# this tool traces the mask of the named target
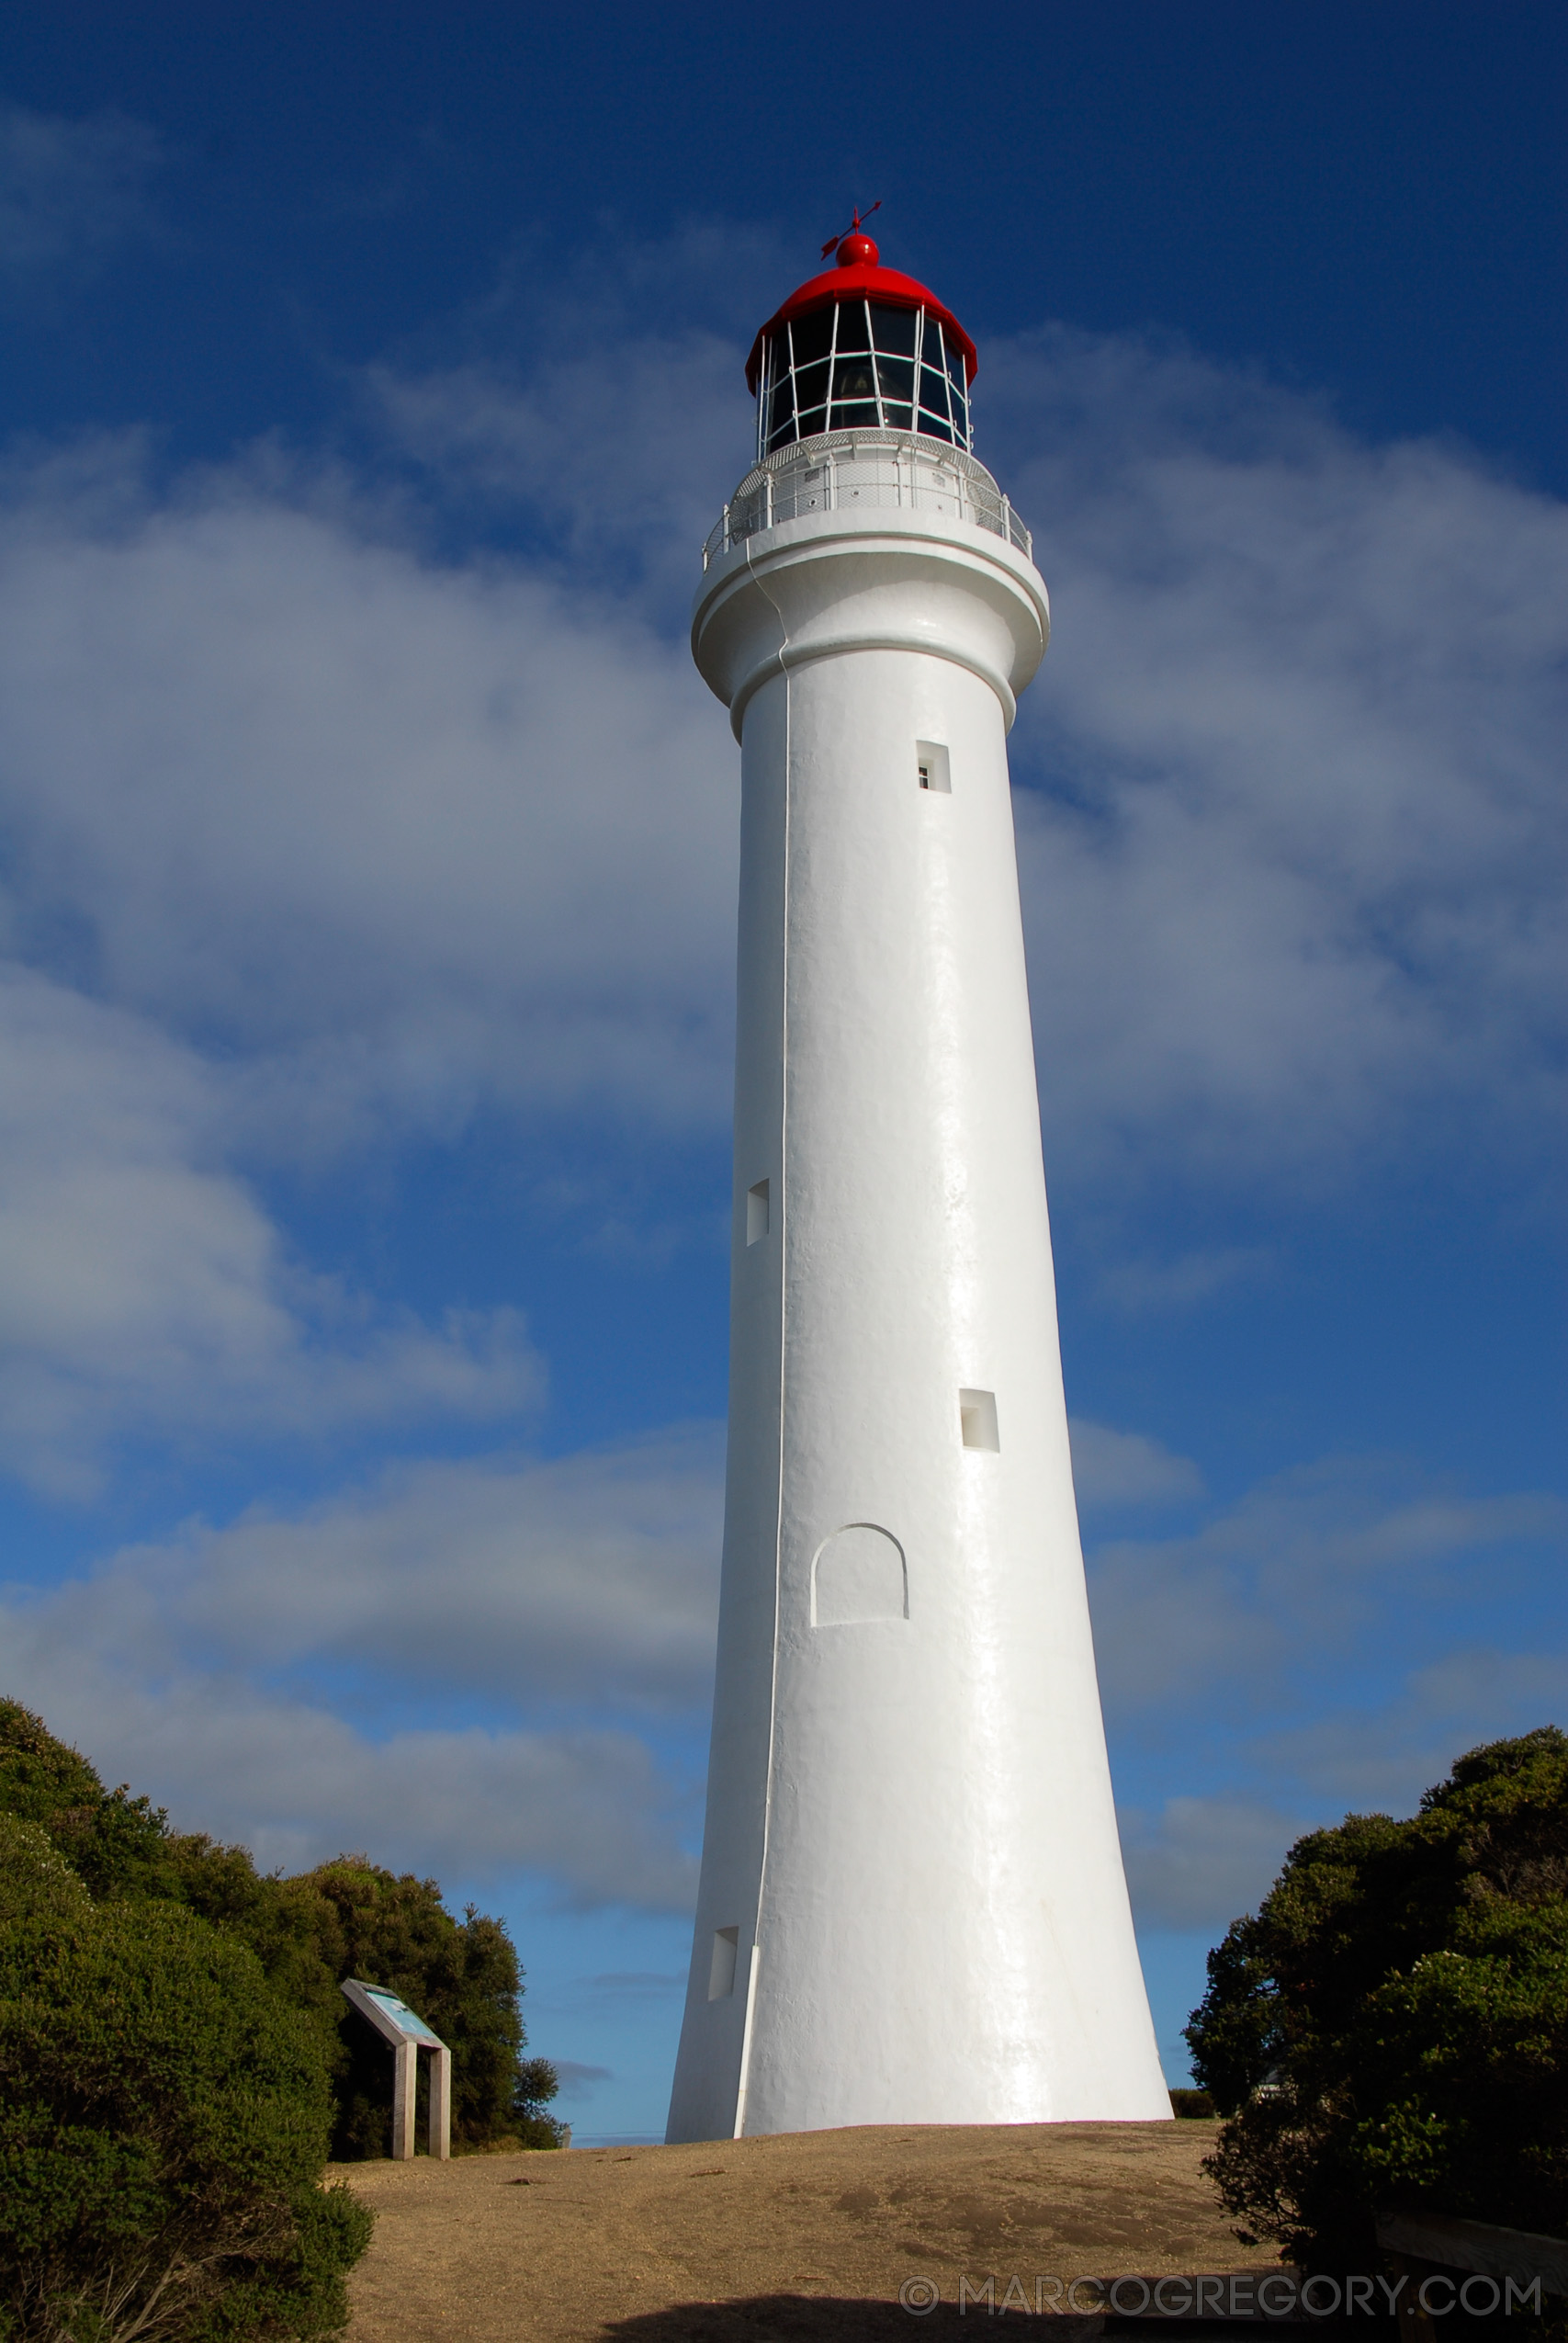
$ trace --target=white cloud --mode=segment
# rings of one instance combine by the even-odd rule
[[[705,1424],[547,1462],[498,1458],[394,1466],[368,1488],[343,1493],[288,1518],[256,1506],[223,1529],[192,1523],[173,1543],[123,1549],[89,1582],[51,1599],[73,1638],[106,1636],[151,1672],[170,1645],[223,1668],[355,1667],[426,1694],[439,1688],[537,1704],[701,1713],[711,1683],[722,1518],[723,1428]]]
[[[606,347],[567,345],[567,354],[548,356],[528,375],[481,362],[415,379],[378,368],[368,379],[377,413],[398,447],[439,475],[444,492],[495,509],[519,506],[541,527],[548,563],[577,580],[631,588],[641,604],[671,620],[685,613],[698,572],[697,556],[722,503],[752,459],[752,428],[735,347],[709,333],[649,337],[629,334]]]
[[[1054,594],[1055,640],[1020,729],[1025,757],[1049,783],[1020,804],[1033,983],[1049,1124],[1057,1154],[1143,1173],[1185,1165],[1212,1181],[1342,1177],[1348,1163],[1407,1141],[1411,1116],[1476,1115],[1470,1143],[1532,1152],[1560,1115],[1568,954],[1558,913],[1568,855],[1561,781],[1568,513],[1555,501],[1490,475],[1460,450],[1424,443],[1370,448],[1305,402],[1180,354],[1061,334],[987,355],[1001,462]]]
[[[547,1732],[502,1728],[410,1729],[375,1738],[321,1703],[289,1699],[226,1677],[191,1678],[136,1692],[107,1669],[43,1673],[41,1707],[52,1728],[79,1744],[112,1777],[118,1772],[170,1806],[171,1823],[248,1844],[263,1868],[302,1869],[344,1851],[362,1851],[389,1868],[477,1885],[543,1872],[570,1901],[687,1910],[695,1889],[695,1866],[675,1838],[677,1798],[640,1738],[613,1730]],[[38,1681],[36,1657],[23,1646],[24,1681]]]
[[[1277,1875],[1288,1848],[1307,1826],[1271,1806],[1239,1798],[1179,1796],[1168,1801],[1157,1817],[1121,1808],[1118,1817],[1129,1889],[1137,1920],[1144,1927],[1222,1933],[1234,1919],[1255,1908]]]
[[[1466,1748],[1562,1718],[1568,1696],[1568,1655],[1494,1646],[1539,1640],[1540,1577],[1560,1565],[1568,1511],[1560,1499],[1529,1492],[1472,1499],[1398,1462],[1334,1459],[1262,1482],[1182,1538],[1110,1541],[1089,1556],[1089,1583],[1101,1686],[1117,1767],[1128,1874],[1142,1919],[1155,1927],[1217,1930],[1255,1903],[1303,1828],[1336,1823],[1348,1807],[1405,1813]],[[1477,1644],[1477,1616],[1486,1619],[1486,1645]]]
[[[1527,1492],[1475,1499],[1435,1484],[1409,1466],[1366,1459],[1330,1459],[1261,1482],[1188,1536],[1157,1540],[1113,1539],[1091,1552],[1089,1579],[1101,1681],[1109,1709],[1125,1725],[1215,1704],[1238,1722],[1265,1711],[1275,1715],[1325,1667],[1340,1675],[1385,1634],[1389,1606],[1423,1599],[1422,1613],[1407,1616],[1406,1648],[1415,1620],[1427,1634],[1436,1602],[1483,1579],[1495,1598],[1512,1558],[1541,1545],[1559,1548],[1568,1529],[1568,1508],[1552,1495]]]
[[[1510,1652],[1470,1645],[1411,1672],[1393,1698],[1372,1711],[1337,1710],[1265,1738],[1259,1752],[1272,1768],[1311,1784],[1322,1798],[1349,1806],[1401,1814],[1413,1810],[1423,1790],[1445,1777],[1456,1755],[1471,1748],[1551,1724],[1568,1727],[1568,1649]]]
[[[515,1312],[453,1313],[435,1330],[404,1311],[378,1309],[338,1283],[311,1274],[293,1260],[248,1185],[222,1160],[222,1096],[198,1058],[142,1021],[0,963],[0,1464],[44,1490],[80,1495],[92,1490],[108,1443],[137,1435],[181,1441],[282,1433],[314,1438],[365,1425],[509,1414],[538,1397],[542,1371]]]
[[[1413,1814],[1424,1790],[1445,1778],[1459,1754],[1488,1741],[1568,1721],[1568,1651],[1513,1653],[1473,1647],[1457,1650],[1411,1674],[1360,1712],[1337,1708],[1286,1730],[1258,1735],[1248,1747],[1243,1772],[1269,1781],[1290,1804],[1240,1792],[1170,1797],[1157,1813],[1122,1805],[1118,1818],[1130,1891],[1141,1926],[1220,1934],[1236,1916],[1253,1910],[1278,1874],[1291,1844],[1306,1830],[1337,1824],[1346,1811]]]
[[[394,449],[438,482],[440,493],[492,527],[498,515],[531,522],[535,557],[575,579],[615,583],[673,636],[683,637],[701,546],[729,492],[754,460],[754,411],[743,382],[743,359],[755,322],[747,288],[785,277],[791,256],[762,232],[717,222],[689,227],[656,243],[585,245],[568,275],[554,285],[502,286],[468,324],[471,347],[464,359],[415,375],[382,365],[365,377],[367,408]]]
[[[1076,1417],[1069,1423],[1075,1488],[1080,1509],[1087,1511],[1173,1503],[1202,1495],[1202,1479],[1196,1465],[1145,1435],[1122,1432]]]
[[[0,271],[15,279],[96,260],[130,235],[145,232],[152,221],[147,187],[160,161],[159,141],[150,127],[111,111],[75,121],[8,105],[0,108]]]
[[[611,2070],[602,2066],[570,2060],[552,2061],[558,2083],[558,2098],[560,2101],[576,2103],[592,2100],[595,2083],[615,2079]]]
[[[723,1440],[711,1425],[552,1462],[421,1463],[287,1520],[254,1509],[224,1530],[192,1525],[170,1544],[125,1548],[91,1577],[32,1594],[14,1590],[0,1614],[0,1680],[100,1766],[168,1805],[175,1823],[242,1839],[263,1863],[298,1868],[352,1847],[389,1864],[473,1881],[541,1871],[573,1900],[685,1910],[695,1877],[680,1837],[693,1823],[689,1782],[654,1751],[649,1731],[669,1723],[700,1735],[712,1675]],[[485,1725],[422,1722],[477,1703]]]
[[[230,476],[209,480],[172,506],[140,501],[122,451],[109,451],[96,478],[50,472],[15,509],[0,546],[0,794],[14,848],[7,920],[17,948],[231,1056],[234,1109],[254,1147],[310,1147],[408,1124],[450,1133],[479,1097],[622,1111],[675,1126],[717,1123],[728,1098],[738,798],[733,745],[694,673],[623,608],[569,597],[514,566],[442,567],[363,532],[343,510],[291,504],[294,483]]]
[[[1253,1246],[1224,1246],[1189,1251],[1167,1262],[1129,1254],[1108,1264],[1100,1278],[1100,1292],[1130,1316],[1162,1309],[1190,1307],[1238,1285],[1251,1285],[1269,1272],[1272,1257],[1268,1248]]]

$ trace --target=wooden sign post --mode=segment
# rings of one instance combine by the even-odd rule
[[[355,1980],[344,1980],[340,1988],[354,2009],[366,2018],[393,2048],[394,2079],[391,2156],[399,2160],[414,2156],[418,2054],[423,2048],[431,2054],[428,2118],[428,2151],[431,2156],[446,2161],[450,2155],[451,2053],[449,2047],[391,1989]]]

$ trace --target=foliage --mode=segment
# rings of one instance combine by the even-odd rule
[[[522,2147],[532,2149],[549,2149],[560,2146],[565,2127],[547,2112],[549,2103],[558,2093],[558,2077],[555,2066],[541,2057],[519,2062],[512,2111],[513,2128]]]
[[[336,2334],[347,2318],[344,2277],[367,2242],[371,2217],[346,2190],[320,2189],[333,2110],[318,2032],[268,1986],[257,1959],[234,1939],[165,1899],[141,1898],[93,1906],[84,1892],[62,1897],[52,1852],[33,1825],[30,1848],[6,1834],[7,1874],[26,1873],[27,1858],[60,1908],[13,1911],[0,1927],[0,2327],[6,2343],[98,2343],[178,2337],[196,2343]]]
[[[1171,2088],[1169,2093],[1173,2117],[1183,2120],[1212,2120],[1216,2112],[1215,2105],[1209,2092],[1201,2089],[1179,2088]]]
[[[92,1900],[82,1880],[58,1851],[40,1825],[0,1812],[0,1928],[17,1922],[80,1918],[92,1910]]]
[[[41,1826],[95,1896],[157,1892],[166,1837],[166,1817],[142,1797],[133,1798],[125,1783],[107,1793],[92,1764],[48,1732],[40,1719],[14,1700],[0,1698],[0,1811]]]
[[[1367,2266],[1376,2209],[1393,2202],[1561,2236],[1568,2227],[1568,1740],[1555,1726],[1470,1751],[1408,1822],[1360,1816],[1298,1840],[1257,1915],[1236,1921],[1209,1960],[1209,1990],[1187,2030],[1196,2077],[1228,2120],[1209,2166],[1245,2236],[1277,2238],[1294,2260],[1328,2270]]]
[[[340,1859],[286,1885],[301,1896],[308,1894],[323,1960],[335,1994],[337,1978],[352,1975],[392,1987],[426,2019],[453,2052],[452,2129],[455,2144],[475,2146],[517,2144],[518,2129],[513,2114],[524,2035],[517,2002],[521,1980],[515,1952],[502,1923],[468,1908],[460,1924],[445,1909],[436,1882],[397,1875],[354,1856]],[[333,2153],[345,2156],[385,2154],[391,2101],[391,2063],[383,2043],[338,1997],[340,2050],[335,2070],[339,2110]]]
[[[387,2047],[337,1990],[343,1977],[355,1976],[393,1988],[426,2019],[453,2052],[452,2138],[456,2147],[558,2145],[559,2128],[547,2113],[546,2062],[519,2063],[525,2038],[518,2009],[520,1966],[504,1924],[468,1907],[460,1923],[445,1908],[437,1882],[394,1874],[360,1855],[345,1856],[294,1878],[260,1874],[246,1849],[169,1830],[165,1815],[122,1787],[107,1793],[94,1769],[17,1702],[0,1700],[0,1811],[39,1826],[100,1898],[154,1899],[183,1905],[250,1948],[276,1990],[314,2025],[334,2092],[333,2154],[344,2159],[384,2155],[389,2143],[392,2076]]]

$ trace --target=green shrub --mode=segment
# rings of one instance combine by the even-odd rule
[[[1256,1916],[1237,1921],[1209,1960],[1209,1992],[1188,2029],[1196,2076],[1228,2119],[1209,2166],[1246,2235],[1280,2240],[1292,2259],[1329,2270],[1368,2267],[1377,2209],[1393,2202],[1560,2236],[1568,2235],[1568,1737],[1551,1726],[1469,1752],[1408,1822],[1360,1816],[1300,1840]]]
[[[1215,2105],[1209,2092],[1195,2088],[1175,2088],[1169,2093],[1173,2116],[1182,2120],[1198,2120],[1212,2119],[1216,2113]]]
[[[165,1814],[123,1786],[107,1793],[89,1762],[48,1732],[42,1721],[14,1700],[0,1700],[0,1813],[40,1828],[96,1896],[117,1900],[154,1899],[181,1904],[249,1947],[277,1992],[314,2024],[334,2092],[333,2154],[345,2159],[383,2156],[389,2146],[393,2062],[385,2044],[337,1990],[343,1977],[356,1976],[394,1988],[430,2023],[453,2052],[452,2133],[455,2147],[558,2145],[559,2128],[544,2110],[554,2086],[545,2061],[522,2062],[521,1971],[504,1924],[469,1907],[460,1923],[445,1907],[437,1882],[392,1873],[362,1856],[344,1856],[295,1878],[259,1873],[247,1849],[168,1829]]]
[[[93,1907],[83,1898],[75,1911],[28,1911],[0,1925],[0,2334],[12,2343],[113,2343],[119,2337],[236,2343],[246,2337],[314,2337],[337,2333],[347,2317],[344,2277],[367,2242],[371,2217],[344,2190],[321,2190],[333,2100],[317,2032],[269,1986],[254,1956],[234,1939],[166,1900],[141,1899]]]
[[[0,1928],[15,1923],[80,1918],[92,1911],[92,1900],[79,1875],[59,1853],[40,1825],[0,1813]]]
[[[107,1793],[92,1764],[48,1732],[41,1720],[13,1699],[0,1699],[0,1811],[41,1826],[95,1896],[158,1892],[166,1838],[165,1817],[143,1797],[132,1798],[127,1784]]]

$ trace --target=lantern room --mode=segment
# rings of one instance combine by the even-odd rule
[[[800,288],[760,331],[748,361],[747,380],[759,401],[759,458],[822,433],[872,429],[917,434],[969,451],[972,446],[968,394],[978,363],[974,344],[949,311],[917,280],[881,266],[877,246],[858,226],[837,245],[836,266]]]

